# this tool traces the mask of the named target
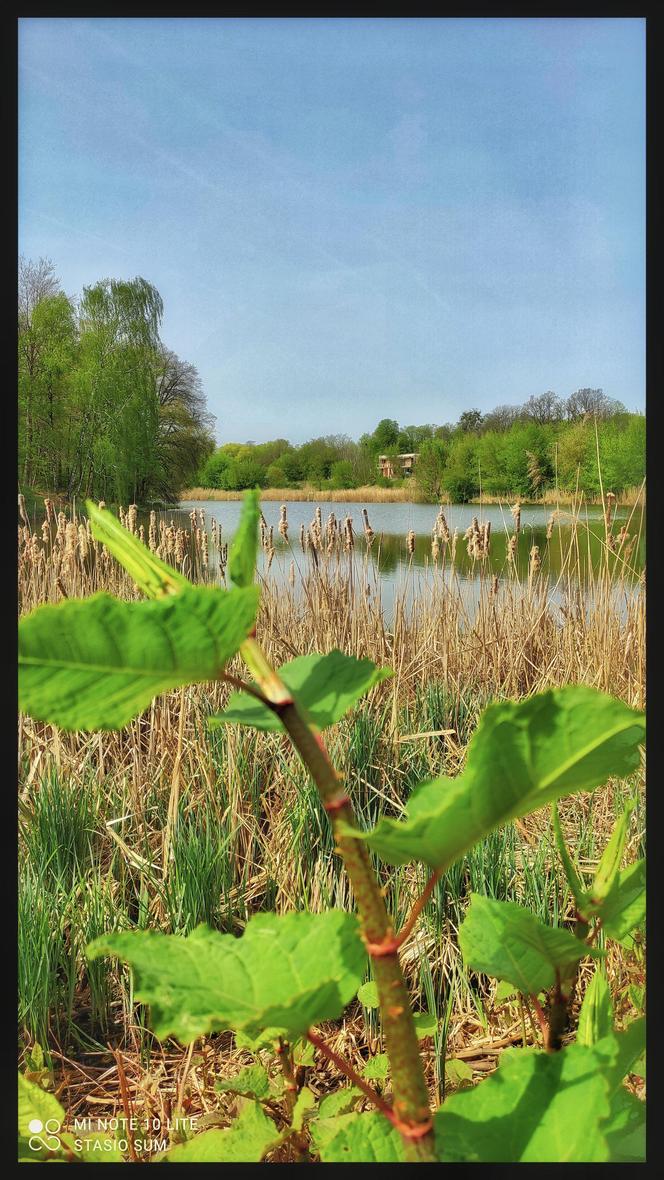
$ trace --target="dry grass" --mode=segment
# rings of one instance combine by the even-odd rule
[[[304,485],[300,488],[277,489],[273,488],[261,489],[261,500],[288,502],[296,501],[311,502],[390,503],[411,502],[417,489],[410,486],[394,488],[384,488],[368,485],[353,489],[337,490],[319,490],[309,485]],[[181,501],[219,501],[242,500],[245,493],[197,487],[181,491]]]
[[[291,575],[279,578],[272,535],[262,529],[266,563],[257,635],[276,665],[302,653],[338,649],[394,668],[394,677],[376,688],[363,709],[332,731],[331,748],[367,821],[386,806],[397,813],[415,782],[442,773],[455,774],[463,762],[468,738],[486,701],[497,696],[521,697],[552,685],[583,681],[642,708],[645,694],[644,586],[623,564],[591,566],[582,520],[570,533],[556,596],[541,569],[521,584],[507,564],[498,579],[478,560],[479,595],[469,601],[457,576],[449,542],[439,537],[439,558],[400,589],[388,620],[367,547],[378,542],[332,530],[314,517],[302,549],[284,555]],[[224,706],[229,689],[219,683],[166,694],[121,733],[69,734],[22,716],[20,724],[21,805],[30,816],[49,773],[76,792],[92,791],[97,809],[95,867],[106,879],[113,902],[108,920],[136,921],[135,903],[148,923],[171,929],[164,888],[180,869],[165,852],[168,815],[179,797],[179,823],[218,822],[227,835],[228,886],[223,901],[236,927],[259,908],[351,906],[352,900],[330,843],[328,828],[295,756],[279,735],[255,735],[230,727],[209,739],[206,719]],[[468,1059],[478,1079],[493,1067],[502,1048],[522,1039],[517,1011],[484,997],[483,1019],[478,1019],[455,940],[462,904],[449,883],[445,914],[434,906],[404,954],[404,965],[418,1006],[440,1005],[450,986],[456,995],[449,1025],[447,1054]],[[136,1113],[164,1112],[180,1095],[191,1113],[229,1112],[231,1100],[214,1093],[215,1077],[234,1073],[248,1059],[227,1036],[205,1039],[192,1058],[172,1044],[153,1047],[146,1066],[144,1032],[138,1028],[121,971],[110,976],[113,1022],[107,1038],[120,1049]],[[35,533],[24,523],[19,530],[19,588],[21,609],[105,589],[123,598],[138,597],[130,578],[92,537],[86,524],[54,513]],[[479,859],[466,858],[462,893],[493,871],[499,888],[548,914],[552,895],[559,890],[545,811],[491,841]],[[80,1114],[122,1113],[116,1061],[100,1046],[92,1053],[76,1053],[54,1038],[56,1073],[64,1099]],[[226,552],[214,527],[208,536],[200,509],[184,530],[153,517],[143,536],[153,549],[196,581],[223,582]],[[561,807],[562,824],[588,867],[597,861],[623,795],[617,783],[592,796],[572,799]],[[358,1006],[329,1037],[353,1062],[380,1048],[380,1036]],[[641,969],[612,942],[607,961],[621,1017],[626,1013],[626,984],[641,979]],[[422,875],[410,866],[400,871],[392,902],[401,917],[421,887]],[[310,1072],[307,1084],[321,1092],[338,1083],[333,1069],[323,1064]],[[431,1042],[423,1045],[433,1096],[439,1089],[437,1057]],[[626,858],[635,859],[643,828],[634,814]],[[79,968],[78,1005],[88,1003],[84,968]],[[568,898],[559,920],[573,917]],[[124,519],[138,532],[133,514]]]
[[[578,491],[566,491],[554,488],[550,488],[543,492],[539,497],[521,500],[522,505],[538,505],[564,507],[569,506],[577,509],[581,503],[592,506],[603,505],[603,500],[600,494],[590,496],[584,495],[580,496]],[[622,507],[632,507],[645,502],[645,484],[624,489],[618,494],[618,505]],[[502,505],[520,498],[507,493],[499,494],[482,493],[482,495],[472,499],[470,503],[480,505]]]

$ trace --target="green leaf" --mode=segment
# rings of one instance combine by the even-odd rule
[[[56,1098],[19,1073],[18,1078],[18,1113],[19,1159],[27,1161],[36,1161],[48,1159],[52,1152],[61,1155],[61,1131],[65,1122],[65,1112]]]
[[[613,1030],[613,1008],[609,986],[604,976],[600,971],[596,970],[586,990],[579,1014],[577,1041],[583,1045],[590,1046],[606,1036],[611,1034]]]
[[[646,1017],[641,1017],[631,1022],[625,1029],[613,1034],[610,1038],[605,1037],[597,1046],[603,1049],[610,1044],[616,1046],[616,1057],[609,1073],[612,1092],[618,1091],[625,1077],[634,1070],[646,1048]]]
[[[138,588],[150,598],[158,598],[176,593],[192,586],[187,578],[160,559],[135,536],[121,525],[114,515],[106,509],[100,509],[94,502],[87,500],[86,507],[91,523],[93,536],[105,546],[128,572]]]
[[[646,878],[645,859],[641,859],[619,872],[613,886],[598,911],[605,934],[617,940],[622,940],[628,936],[632,930],[644,921],[646,910]]]
[[[362,1070],[362,1074],[365,1079],[383,1081],[387,1078],[389,1071],[389,1061],[386,1053],[379,1053],[370,1058]]]
[[[610,1162],[640,1163],[645,1161],[646,1151],[646,1119],[645,1104],[623,1086],[611,1098],[611,1108],[609,1117],[602,1125],[603,1134],[609,1146]]]
[[[366,951],[359,936],[358,920],[352,915],[333,910],[321,914],[295,913],[279,916],[269,913],[255,914],[248,922],[241,938],[220,934],[201,924],[186,938],[153,931],[111,932],[95,940],[88,948],[89,959],[111,954],[129,963],[134,971],[134,995],[137,1000],[151,1005],[153,1030],[160,1039],[173,1035],[185,1044],[206,1033],[233,1028],[254,1036],[266,1028],[288,1037],[305,1034],[310,1026],[338,1016],[355,994],[366,967]]]
[[[398,1132],[384,1116],[377,1112],[343,1115],[333,1119],[319,1120],[312,1125],[312,1136],[322,1163],[376,1163],[405,1162],[403,1142]]]
[[[552,805],[552,815],[554,834],[563,866],[567,882],[579,912],[584,912],[589,900],[588,894],[585,890],[578,871],[571,857],[562,832],[557,805],[555,800]]]
[[[445,1083],[455,1087],[472,1082],[473,1072],[466,1062],[460,1059],[456,1059],[452,1058],[445,1061]]]
[[[262,1031],[255,1036],[251,1036],[245,1032],[238,1030],[235,1031],[235,1044],[237,1049],[245,1049],[251,1052],[257,1053],[261,1050],[268,1050],[273,1051],[280,1035],[278,1030],[272,1029],[267,1029]]]
[[[302,1130],[308,1112],[312,1111],[317,1106],[317,1099],[313,1092],[307,1087],[303,1087],[298,1094],[293,1109],[291,1120],[291,1128],[298,1132]]]
[[[388,668],[377,668],[370,659],[357,659],[335,649],[325,656],[314,653],[296,658],[280,667],[278,671],[279,676],[309,720],[321,730],[335,723],[364,695],[377,684],[393,674]],[[265,731],[283,730],[283,723],[275,712],[251,695],[239,692],[231,695],[227,708],[220,714],[210,719],[209,724],[214,727],[230,722],[244,724]]]
[[[105,1133],[91,1131],[72,1133],[63,1130],[66,1119],[64,1110],[55,1097],[19,1073],[18,1083],[18,1162],[37,1162],[41,1161],[68,1162],[73,1154],[79,1162],[94,1163],[112,1163],[123,1162],[124,1157],[117,1146],[116,1138]]]
[[[498,1003],[503,1002],[516,997],[518,993],[518,989],[515,988],[514,985],[505,980],[502,980],[498,982],[494,995],[494,1001]]]
[[[598,951],[581,942],[567,930],[544,925],[527,910],[514,903],[497,901],[472,893],[468,910],[459,931],[459,942],[466,965],[473,969],[509,982],[526,995],[535,994],[553,985],[556,979],[556,968],[564,976],[567,970],[588,954],[598,955]]]
[[[247,1102],[237,1118],[228,1129],[206,1131],[183,1143],[173,1147],[159,1157],[159,1162],[172,1163],[224,1163],[228,1162],[247,1163],[260,1162],[268,1150],[279,1143],[282,1137],[272,1120],[268,1118],[258,1102]]]
[[[269,1097],[271,1090],[269,1077],[263,1065],[255,1064],[246,1067],[233,1077],[220,1080],[215,1084],[215,1091],[220,1092],[233,1092],[259,1099]]]
[[[377,984],[372,980],[365,983],[358,989],[357,996],[363,1006],[368,1009],[375,1009],[379,1007],[379,1001]]]
[[[182,685],[213,680],[220,675],[226,662],[234,655],[254,624],[258,602],[258,588],[226,592],[211,588],[193,588],[156,601],[122,602],[105,593],[36,608],[19,623],[19,707],[31,716],[71,730],[119,729],[143,711],[156,695]]]
[[[230,547],[228,562],[229,575],[233,583],[239,587],[249,587],[253,584],[258,548],[258,527],[260,516],[260,493],[258,489],[245,491],[244,502],[239,524]]]
[[[499,702],[486,709],[469,745],[466,768],[456,779],[438,779],[420,786],[409,799],[407,820],[381,819],[374,829],[363,833],[344,825],[344,835],[365,840],[388,863],[401,864],[416,858],[435,868],[446,868],[496,827],[573,792],[594,790],[612,775],[624,777],[640,765],[639,745],[644,741],[644,717],[621,702],[582,684],[549,690],[519,702]]]
[[[600,1162],[610,1159],[609,1148],[601,1129],[602,1122],[610,1116],[609,1090],[604,1070],[615,1057],[615,1045],[605,1042],[592,1048],[574,1044],[551,1055],[536,1049],[511,1049],[503,1052],[498,1069],[479,1085],[453,1094],[433,1117],[438,1157],[442,1162],[558,1162]]]
[[[594,904],[601,903],[609,894],[617,880],[626,838],[630,815],[634,805],[630,802],[616,823],[597,868],[590,893]]]
[[[421,1040],[434,1035],[436,1031],[438,1022],[436,1015],[427,1012],[423,1013],[418,1013],[414,1014],[414,1021],[417,1038]]]
[[[294,1065],[297,1067],[310,1067],[314,1065],[315,1061],[315,1057],[314,1046],[305,1038],[301,1038],[294,1042],[291,1048]]]
[[[324,1097],[319,1104],[318,1117],[322,1120],[331,1120],[351,1110],[358,1098],[362,1096],[362,1092],[357,1086],[346,1086]]]

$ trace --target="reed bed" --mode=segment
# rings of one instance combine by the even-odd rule
[[[400,487],[381,487],[366,485],[357,488],[340,490],[325,489],[321,490],[306,484],[299,488],[261,488],[261,499],[268,501],[292,502],[297,501],[312,502],[382,503],[424,502],[415,479]],[[237,501],[243,499],[243,492],[200,487],[182,490],[181,501]],[[543,491],[540,496],[525,500],[523,504],[566,506],[576,505],[580,499],[577,492],[553,488]],[[619,494],[618,501],[621,506],[632,507],[644,500],[644,486],[625,488]],[[514,498],[509,493],[497,494],[483,493],[469,500],[470,504],[485,505],[500,505]],[[594,506],[602,504],[602,495],[584,496],[585,504]]]
[[[170,1042],[162,1046],[150,1035],[123,968],[84,963],[85,942],[108,928],[152,925],[183,934],[201,921],[238,933],[253,911],[352,905],[318,797],[284,738],[229,727],[210,731],[206,722],[227,701],[228,686],[217,683],[167,693],[120,733],[68,734],[26,717],[20,717],[20,1019],[23,1054],[39,1041],[66,1099],[78,1112],[95,1115],[121,1109],[116,1049],[136,1108],[147,1115],[186,1101],[191,1113],[221,1109],[213,1081],[247,1059],[228,1035],[204,1039],[191,1056]],[[642,708],[645,694],[644,581],[633,566],[633,538],[613,523],[613,503],[606,499],[604,555],[593,562],[582,518],[567,532],[557,586],[546,575],[546,551],[531,553],[527,578],[520,580],[508,552],[521,523],[515,504],[504,566],[497,574],[490,566],[491,532],[476,520],[464,536],[451,534],[441,509],[432,530],[430,563],[426,571],[409,570],[388,617],[372,555],[380,544],[365,509],[363,532],[316,509],[301,537],[291,537],[285,503],[276,532],[262,522],[262,591],[257,634],[276,664],[310,651],[339,649],[393,668],[395,674],[330,732],[331,750],[346,777],[363,824],[401,811],[411,790],[425,778],[458,773],[480,712],[492,699],[527,695],[553,685],[584,681]],[[444,876],[426,908],[419,932],[404,950],[405,967],[419,1007],[437,1014],[439,1029],[424,1045],[432,1094],[440,1098],[445,1056],[466,1058],[478,1078],[492,1068],[504,1046],[536,1037],[513,1006],[495,1003],[493,985],[464,971],[456,935],[471,890],[526,903],[542,918],[559,922],[573,919],[573,903],[558,865],[547,809],[490,836]],[[43,523],[34,529],[26,518],[19,525],[19,609],[104,590],[125,598],[139,597],[129,577],[93,538],[86,520],[47,503]],[[226,541],[199,508],[183,528],[154,513],[142,524],[132,505],[120,517],[152,549],[196,581],[225,585]],[[644,820],[641,774],[562,805],[561,818],[583,868],[592,870],[629,791],[640,801],[631,816],[626,861],[642,854]],[[362,1042],[381,1047],[375,1016],[358,1004],[330,1037],[359,1065]],[[622,1020],[631,1006],[629,987],[643,984],[643,960],[610,943],[608,964]],[[383,874],[389,904],[398,922],[406,915],[425,878],[416,865]],[[469,600],[455,566],[462,548],[475,564],[477,592]],[[316,1091],[331,1087],[333,1073],[324,1065],[307,1081]],[[563,544],[556,515],[552,517],[546,545]]]
[[[383,503],[411,502],[417,489],[412,485],[400,487],[381,487],[367,485],[352,489],[319,489],[306,484],[299,488],[269,488],[261,489],[261,500],[279,501]],[[211,501],[242,500],[244,493],[197,487],[184,490],[181,494],[181,499],[187,501],[207,500]]]

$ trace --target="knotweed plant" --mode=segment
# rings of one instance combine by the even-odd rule
[[[307,1162],[626,1162],[644,1159],[644,1105],[623,1084],[644,1054],[644,1018],[618,1031],[603,966],[606,939],[628,943],[644,918],[644,861],[621,870],[630,806],[619,819],[591,881],[585,880],[564,840],[556,809],[558,800],[639,768],[644,716],[624,703],[582,684],[489,706],[471,740],[464,769],[458,776],[423,782],[413,794],[400,818],[382,817],[370,828],[360,826],[347,784],[329,756],[323,733],[392,672],[337,650],[297,657],[276,669],[268,660],[256,628],[260,589],[254,584],[260,517],[257,493],[249,493],[227,563],[231,589],[195,585],[139,540],[131,513],[125,530],[110,513],[88,504],[92,533],[129,573],[144,600],[123,601],[103,592],[34,609],[20,623],[20,702],[27,715],[71,731],[123,729],[162,692],[190,684],[224,680],[236,690],[211,726],[245,726],[290,740],[315,785],[351,886],[354,910],[254,914],[239,938],[200,924],[186,937],[149,929],[115,930],[94,939],[86,949],[90,962],[114,956],[130,966],[136,1000],[149,1006],[154,1034],[190,1045],[207,1034],[229,1030],[257,1060],[219,1087],[240,1097],[240,1112],[231,1126],[175,1136],[158,1158],[171,1162],[248,1162],[275,1159],[287,1144],[296,1159]],[[577,909],[573,930],[544,923],[523,906],[474,893],[458,936],[468,969],[492,975],[537,1017],[543,1046],[506,1050],[495,1073],[477,1086],[459,1090],[432,1110],[420,1052],[420,1032],[401,965],[424,908],[440,879],[490,833],[550,804],[562,866]],[[65,1161],[89,1160],[102,1139],[74,1134],[57,1099],[40,1088],[34,1073],[20,1076],[19,1158]],[[379,1012],[386,1055],[372,1058],[362,1075],[336,1051],[320,1026],[339,1018],[356,996]],[[388,866],[424,863],[429,880],[399,929],[389,913],[374,860]],[[303,1066],[315,1053],[331,1062],[347,1083],[319,1101],[303,1081]],[[569,1016],[581,964],[595,963],[574,1034]],[[325,543],[319,510],[309,533],[314,553]],[[230,674],[229,663],[239,653],[250,679]],[[123,1147],[115,1141],[104,1158],[124,1159]],[[59,1128],[35,1140],[35,1125]],[[266,1051],[272,1054],[278,1074],[264,1065]]]

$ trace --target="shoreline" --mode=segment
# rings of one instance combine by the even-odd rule
[[[368,485],[360,488],[339,490],[319,490],[311,487],[283,489],[265,488],[260,491],[260,500],[287,503],[291,502],[392,503],[407,503],[433,506],[451,504],[447,499],[433,502],[420,499],[413,495],[409,487],[384,488]],[[502,496],[487,494],[469,499],[468,504],[477,506],[506,505],[518,502],[523,506],[545,506],[549,507],[581,505],[602,506],[602,499],[599,495],[589,496],[561,491],[557,492],[553,489],[538,499],[525,499],[512,494]],[[245,492],[195,487],[181,491],[179,502],[214,501],[241,501]],[[617,503],[618,507],[633,507],[642,499],[645,504],[645,488],[631,488],[618,495]]]

